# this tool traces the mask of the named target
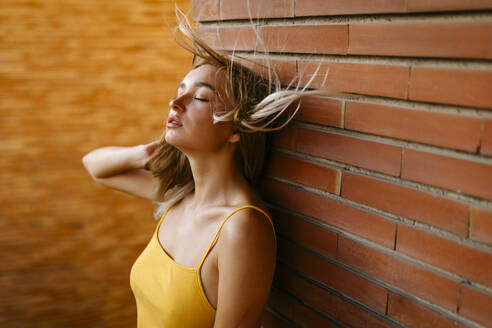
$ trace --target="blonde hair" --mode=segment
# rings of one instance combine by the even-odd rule
[[[214,111],[213,116],[214,124],[218,122],[231,122],[240,135],[239,145],[235,154],[235,159],[247,181],[254,186],[261,175],[271,139],[271,132],[282,128],[289,123],[300,108],[302,97],[310,95],[333,96],[342,96],[343,92],[324,90],[307,90],[318,70],[301,90],[298,85],[292,89],[293,80],[283,89],[279,77],[267,58],[266,66],[230,51],[219,51],[212,48],[202,39],[189,22],[187,16],[176,7],[178,23],[174,30],[174,38],[179,45],[194,55],[192,70],[206,64],[217,67],[217,74],[226,74],[226,86],[217,93],[218,100],[225,105],[223,111]],[[154,215],[156,220],[160,218],[167,207],[171,206],[183,198],[195,188],[190,163],[184,153],[166,142],[163,134],[157,148],[144,167],[151,171],[157,182],[154,186],[152,197],[157,206]],[[262,41],[257,34],[258,41]]]

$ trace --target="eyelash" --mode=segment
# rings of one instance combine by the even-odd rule
[[[204,102],[209,102],[209,100],[204,98],[193,97],[193,99]],[[176,97],[172,97],[171,100],[172,101],[176,99],[178,97],[174,96]]]
[[[194,97],[194,99],[204,102],[208,102],[208,99]]]

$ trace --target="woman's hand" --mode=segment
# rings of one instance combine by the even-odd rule
[[[146,164],[149,159],[153,154],[155,150],[158,146],[160,142],[159,140],[155,140],[147,144],[141,145],[141,156],[142,156],[138,162],[139,164],[138,163],[139,168],[145,168],[146,170]]]

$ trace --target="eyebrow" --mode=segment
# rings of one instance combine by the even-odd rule
[[[196,82],[194,85],[194,86],[199,87],[206,87],[210,89],[215,92],[216,90],[213,86],[208,83],[204,82]],[[185,84],[184,83],[180,83],[177,89],[179,89],[185,86]]]

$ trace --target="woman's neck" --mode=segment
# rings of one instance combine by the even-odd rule
[[[195,188],[191,203],[192,208],[202,208],[205,206],[230,204],[234,203],[234,199],[237,199],[237,192],[239,189],[249,185],[240,170],[235,163],[233,156],[230,152],[216,152],[212,153],[208,152],[203,154],[199,154],[187,155],[189,160],[193,177],[195,184]]]

